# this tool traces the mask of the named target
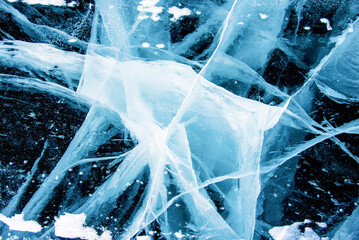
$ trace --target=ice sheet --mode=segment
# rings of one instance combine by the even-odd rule
[[[259,196],[276,171],[286,164],[297,161],[300,155],[317,145],[329,141],[357,165],[356,150],[339,137],[345,135],[358,135],[359,121],[356,115],[338,119],[332,107],[328,105],[329,118],[315,113],[326,106],[324,100],[328,97],[338,104],[344,104],[350,110],[355,109],[358,96],[356,85],[358,73],[357,49],[358,21],[354,22],[334,38],[331,50],[308,73],[303,84],[292,91],[286,91],[266,81],[263,74],[275,49],[279,48],[301,67],[305,65],[302,60],[290,46],[282,46],[285,25],[288,21],[288,7],[295,8],[300,19],[306,1],[201,1],[196,3],[188,1],[127,1],[97,0],[90,43],[85,43],[58,30],[30,23],[27,18],[4,1],[0,2],[0,9],[13,17],[21,28],[37,43],[30,43],[8,39],[0,44],[1,65],[24,77],[19,79],[1,74],[1,88],[6,90],[10,80],[21,88],[29,82],[36,88],[49,88],[46,93],[68,92],[92,103],[89,112],[64,153],[48,174],[39,174],[39,164],[51,147],[48,140],[44,141],[42,151],[28,172],[21,186],[2,211],[1,236],[12,233],[9,221],[14,213],[21,212],[23,222],[38,221],[42,224],[38,234],[20,236],[41,237],[54,236],[91,239],[143,239],[153,236],[169,239],[253,239],[258,231],[265,229],[275,239],[294,239],[298,237],[317,239],[318,235],[310,227],[301,233],[298,224],[281,227],[257,227],[261,214],[268,214],[268,209],[264,209],[266,199],[258,201]],[[67,52],[45,44],[51,42],[48,38],[61,35],[61,41],[73,47],[87,48],[87,54]],[[135,145],[108,152],[106,156],[99,156],[99,151],[109,144],[118,145],[130,140]],[[32,180],[43,175],[43,180],[23,203],[22,198],[27,193]],[[335,235],[346,234],[350,228],[346,221]],[[74,221],[75,230],[68,231],[64,219],[68,222]],[[29,77],[35,77],[50,83],[42,83]],[[329,32],[338,31],[333,23]],[[293,189],[288,187],[284,192],[288,195]],[[287,177],[295,175],[295,170],[291,170]],[[294,33],[300,33],[299,22]],[[57,83],[71,89],[65,91]],[[357,219],[357,210],[351,217]],[[12,99],[5,94],[2,99]]]

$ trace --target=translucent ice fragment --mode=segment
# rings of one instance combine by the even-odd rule
[[[357,21],[352,25],[338,38],[336,46],[327,57],[323,59],[320,65],[315,70],[314,68],[315,76],[314,74],[315,81],[320,90],[329,97],[339,102],[359,102],[359,91],[357,87],[359,76],[359,44],[358,40],[359,36],[359,21]],[[354,29],[351,32],[350,29]]]
[[[223,52],[244,62],[256,71],[261,69],[265,63],[269,53],[276,46],[277,36],[281,30],[281,24],[284,18],[285,11],[289,4],[287,0],[282,1],[278,0],[274,1],[261,1],[263,0],[249,1],[235,1],[233,7],[233,11],[228,20],[228,26],[224,33],[223,38],[219,46],[219,52]],[[215,45],[219,44],[215,41]]]

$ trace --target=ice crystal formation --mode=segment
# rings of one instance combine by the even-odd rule
[[[92,239],[321,239],[359,239],[358,198],[359,194],[358,143],[359,117],[359,2],[355,0],[327,1],[305,0],[126,0],[62,1],[0,0],[0,99],[1,103],[0,164],[1,199],[0,232],[1,239],[59,239],[63,238]]]

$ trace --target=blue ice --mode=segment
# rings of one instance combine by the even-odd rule
[[[46,44],[36,44],[14,41],[12,47],[19,50],[14,58],[7,57],[5,45],[0,45],[0,56],[9,65],[19,63],[26,69],[41,69],[45,71],[55,64],[62,70],[61,81],[57,82],[50,77],[45,77],[45,81],[62,85],[91,103],[91,108],[82,125],[56,166],[22,209],[25,220],[36,220],[50,200],[52,194],[70,169],[88,162],[107,161],[110,166],[116,166],[116,170],[88,197],[59,213],[85,214],[89,226],[100,227],[111,214],[119,217],[116,230],[111,229],[113,239],[133,239],[140,235],[148,235],[159,230],[165,239],[178,239],[180,235],[186,239],[254,239],[258,206],[257,200],[262,188],[275,169],[312,146],[329,139],[340,146],[345,153],[358,160],[335,136],[343,133],[359,134],[359,121],[355,120],[336,126],[324,125],[313,120],[308,114],[317,88],[328,97],[340,103],[358,102],[358,92],[356,86],[358,82],[358,22],[353,23],[334,40],[335,46],[310,73],[304,85],[291,95],[266,82],[260,74],[267,64],[268,57],[278,45],[287,9],[292,2],[286,0],[226,1],[221,5],[209,0],[199,1],[166,1],[154,0],[130,1],[97,0],[91,38],[85,55],[63,51]],[[89,152],[94,151],[118,133],[128,131],[135,145],[131,150],[108,158],[86,158]],[[184,36],[176,36],[176,42],[169,27],[186,18],[197,19],[196,29]],[[20,188],[19,193],[2,213],[9,216],[14,212],[22,193]],[[210,44],[199,52],[193,48],[209,34],[213,34]],[[240,87],[235,91],[229,91],[221,86],[232,81]],[[55,232],[53,224],[41,232],[42,237],[50,236]],[[251,88],[260,89],[263,93],[260,99],[252,99]],[[20,13],[8,9],[25,23],[35,29]],[[346,234],[349,223],[345,222],[336,235]],[[121,201],[132,205],[120,207],[116,204]],[[357,219],[357,209],[351,217]],[[1,1],[1,7],[7,5]],[[136,187],[140,182],[143,187]]]

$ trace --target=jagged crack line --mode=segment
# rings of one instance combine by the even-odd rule
[[[199,81],[200,77],[211,61],[218,50],[223,38],[224,33],[227,28],[229,19],[232,13],[237,0],[235,1],[226,19],[224,24],[225,26],[221,34],[221,37],[218,45],[215,51],[209,60],[197,75],[194,81],[188,94],[187,94],[178,111],[167,128],[165,128],[164,136],[162,143],[160,155],[160,159],[156,169],[154,179],[151,185],[149,196],[150,196],[148,200],[144,211],[137,226],[138,230],[141,224],[141,223],[145,217],[148,213],[150,206],[151,197],[154,191],[155,183],[157,183],[158,175],[161,166],[163,166],[165,160],[164,153],[165,146],[167,145],[168,140],[171,135],[174,125],[178,123],[178,119],[180,119],[184,112],[189,102],[193,97],[195,91],[199,86]],[[132,238],[135,233],[131,236]]]
[[[336,38],[336,40],[335,47],[333,47],[329,54],[324,57],[318,65],[318,66],[314,68],[308,80],[304,83],[302,87],[297,90],[296,92],[291,95],[291,97],[294,97],[300,93],[307,85],[313,81],[320,71],[326,64],[331,58],[337,49],[341,44],[346,39],[350,28],[359,21],[359,17],[356,21],[351,24],[341,36]],[[340,39],[344,39],[344,40],[340,40]]]
[[[288,160],[296,156],[302,152],[317,144],[333,137],[340,134],[345,133],[350,133],[354,131],[355,132],[359,130],[359,120],[357,120],[343,125],[337,128],[333,129],[325,134],[319,136],[305,143],[298,146],[289,153],[284,154],[282,157],[274,158],[276,159],[271,160],[271,162],[278,162],[271,166],[264,166],[264,172],[269,172],[273,170],[281,165]]]
[[[96,158],[91,158],[83,159],[67,167],[61,172],[59,174],[61,175],[65,173],[70,169],[74,168],[74,167],[89,163],[93,162],[97,162],[113,160],[113,162],[109,164],[109,168],[113,167],[113,166],[121,161],[122,160],[119,160],[124,158],[131,153],[132,150],[117,156],[113,156]]]
[[[348,156],[352,158],[359,163],[359,158],[350,151],[345,145],[345,144],[336,137],[333,137],[329,139],[331,140],[341,148]],[[334,129],[334,128],[326,118],[325,120],[324,120],[327,125],[332,129]]]
[[[47,138],[46,141],[45,140],[44,145],[40,155],[36,160],[34,163],[30,172],[26,178],[26,181],[22,185],[15,196],[13,197],[8,205],[2,212],[3,214],[7,216],[13,214],[13,213],[16,209],[21,197],[24,195],[26,190],[30,184],[31,181],[38,168],[38,165],[44,154],[49,145],[48,140]]]

